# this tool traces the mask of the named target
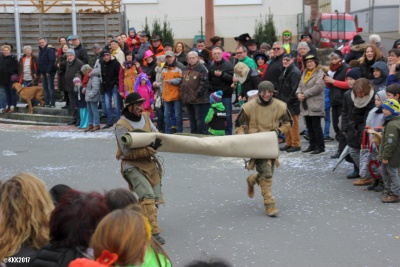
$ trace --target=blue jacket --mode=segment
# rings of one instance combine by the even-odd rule
[[[55,73],[56,71],[55,63],[56,57],[56,52],[54,47],[47,45],[43,48],[39,47],[38,67],[36,73],[37,75],[49,73]]]

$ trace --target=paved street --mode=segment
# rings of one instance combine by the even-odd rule
[[[242,159],[209,157],[205,156],[162,153],[165,169],[163,188],[167,203],[159,209],[159,224],[163,230],[162,235],[166,240],[165,248],[174,266],[180,267],[194,259],[207,259],[213,257],[222,257],[237,267],[252,266],[312,266],[374,266],[400,266],[400,204],[381,204],[380,193],[364,191],[364,187],[354,187],[345,177],[351,166],[344,162],[335,172],[331,172],[335,162],[328,157],[335,152],[337,142],[329,142],[325,153],[315,156],[298,152],[289,154],[282,151],[280,157],[281,167],[277,169],[274,180],[273,194],[276,199],[280,213],[279,218],[270,218],[265,215],[258,186],[254,200],[247,197],[245,179],[249,173],[245,170]],[[8,125],[0,124],[0,178],[5,179],[18,172],[32,172],[44,180],[49,188],[58,183],[64,183],[81,190],[96,190],[101,191],[117,187],[128,187],[119,172],[119,164],[115,159],[116,144],[111,130],[87,134],[75,131],[65,131],[61,128]]]

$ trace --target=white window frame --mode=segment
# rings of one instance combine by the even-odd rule
[[[261,5],[263,4],[263,0],[214,0],[214,6],[218,6],[233,5]]]

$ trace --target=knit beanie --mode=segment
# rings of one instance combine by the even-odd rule
[[[273,84],[271,83],[273,82],[267,81],[262,81],[258,86],[258,92],[263,92],[268,90],[269,91],[272,93],[276,92]]]
[[[382,108],[385,109],[389,110],[392,114],[393,115],[397,116],[400,115],[400,106],[397,100],[391,99],[389,99],[383,103]]]
[[[265,42],[260,45],[260,50],[263,49],[268,50],[268,52],[271,48],[271,47],[267,42],[266,44]]]
[[[70,48],[71,49],[68,49],[66,53],[67,55],[70,54],[74,56],[75,56],[75,52],[74,49]]]
[[[219,91],[215,92],[210,95],[210,102],[211,104],[221,102],[223,93],[222,92],[220,89]]]
[[[346,78],[350,77],[351,78],[355,80],[359,79],[360,77],[361,79],[361,70],[358,68],[354,68],[350,70],[349,70],[346,75]]]
[[[81,83],[81,79],[79,77],[75,77],[73,80],[73,83],[74,85],[78,83]]]

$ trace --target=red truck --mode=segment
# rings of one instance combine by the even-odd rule
[[[312,34],[314,43],[316,47],[323,48],[327,48],[329,47],[336,48],[342,45],[346,45],[350,41],[352,40],[354,35],[363,30],[362,28],[358,28],[352,15],[345,13],[320,13],[317,17],[314,24]]]

